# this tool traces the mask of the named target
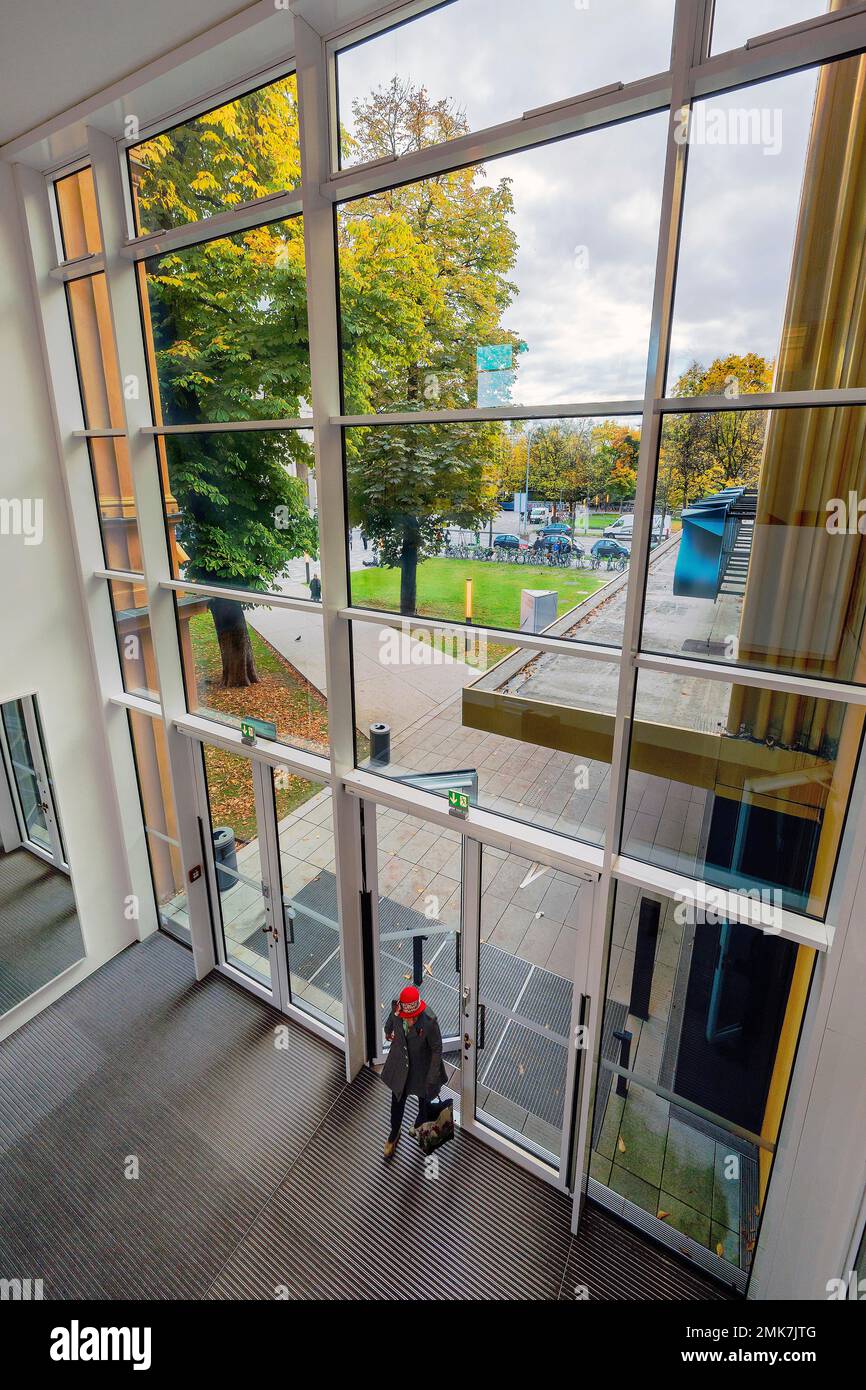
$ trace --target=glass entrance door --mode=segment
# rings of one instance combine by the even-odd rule
[[[281,767],[274,767],[252,755],[201,742],[198,799],[206,846],[219,966],[285,1011],[312,1019],[337,1032],[343,1031],[342,970],[335,870],[335,851],[330,789]]]
[[[462,1060],[463,1088],[463,1125],[481,1137],[539,1162],[560,1187],[571,1190],[574,1182],[574,1154],[582,1080],[586,1077],[583,1023],[593,895],[593,882],[494,847],[478,846],[466,887]]]
[[[44,748],[36,703],[32,695],[4,703],[0,708],[3,748],[8,769],[22,842],[31,850],[64,871],[68,870],[60,825],[54,802],[53,787]]]
[[[365,883],[369,892],[372,945],[367,978],[373,980],[374,1061],[381,1064],[387,1052],[382,1027],[402,986],[414,982],[440,1022],[449,1090],[456,1098],[456,1113],[462,1128],[539,1171],[557,1185],[570,1190],[583,1079],[589,1074],[582,1062],[583,1023],[594,883],[481,844],[459,830],[459,820],[447,828],[368,801],[364,803]]]
[[[435,1012],[442,1032],[446,1066],[455,1094],[459,1094],[459,1080],[463,838],[457,830],[444,830],[407,813],[364,802],[365,880],[370,897],[374,946],[372,954],[375,1001],[376,1059],[384,1060],[383,1026],[401,989],[408,984],[417,985],[429,1007]]]

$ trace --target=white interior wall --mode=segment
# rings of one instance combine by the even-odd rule
[[[0,700],[37,693],[87,953],[87,959],[0,1019],[0,1037],[8,1033],[139,935],[136,922],[124,919],[124,900],[129,892],[125,851],[118,824],[101,708],[94,676],[65,493],[58,458],[46,381],[11,166],[0,164],[0,498],[42,498],[45,534],[41,544],[25,545],[23,535],[0,535]]]

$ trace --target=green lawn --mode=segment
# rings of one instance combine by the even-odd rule
[[[558,613],[563,613],[574,607],[611,577],[606,571],[560,569],[554,566],[532,566],[493,561],[489,562],[433,558],[419,564],[417,584],[417,615],[462,622],[465,615],[465,588],[467,579],[473,580],[473,619],[476,624],[510,630],[519,629],[521,589],[552,589],[558,592]],[[370,568],[351,573],[352,602],[361,606],[399,612],[400,575],[398,569]]]

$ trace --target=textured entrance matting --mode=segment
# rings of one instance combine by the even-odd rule
[[[392,1166],[382,1163],[388,1093],[368,1071],[346,1086],[342,1055],[218,974],[195,983],[190,952],[163,935],[127,950],[0,1046],[0,1277],[43,1278],[46,1298],[272,1298],[287,1290],[293,1298],[556,1299],[585,1284],[590,1298],[720,1298],[717,1287],[628,1231],[608,1214],[589,1209],[579,1239],[569,1233],[569,1202],[564,1196],[463,1133],[441,1154],[436,1177],[426,1176],[422,1158],[405,1133]],[[421,1253],[417,1279],[393,1279],[394,1253],[407,1244]]]

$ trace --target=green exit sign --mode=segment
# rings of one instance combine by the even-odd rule
[[[261,737],[276,740],[276,726],[274,722],[251,718],[241,720],[241,735],[245,742],[254,743],[257,737]]]
[[[452,789],[448,791],[448,798],[449,810],[457,814],[465,816],[468,812],[470,805],[470,799],[467,793]]]

